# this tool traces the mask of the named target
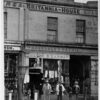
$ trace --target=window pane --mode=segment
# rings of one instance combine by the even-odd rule
[[[52,41],[52,42],[56,41],[56,36],[57,32],[55,31],[48,31],[47,35],[47,39],[48,41]]]
[[[58,24],[58,19],[55,17],[48,17],[47,20],[47,31],[48,29],[47,36],[47,40],[51,42],[55,42],[57,38],[57,34]]]
[[[85,20],[76,20],[76,32],[85,32]]]
[[[77,35],[76,40],[77,43],[84,43],[84,37],[81,35]]]
[[[76,32],[79,32],[84,33],[85,29],[84,31],[84,27],[77,27],[76,30]]]
[[[55,37],[56,36],[48,35],[48,41],[50,41],[54,42],[56,40]]]
[[[48,24],[57,24],[57,18],[53,17],[48,17]]]
[[[47,26],[48,30],[57,30],[57,26],[58,26],[57,23],[58,25],[58,21],[57,18],[53,17],[48,17],[47,22]]]
[[[76,20],[76,42],[79,43],[84,43],[85,35],[85,20]]]
[[[4,39],[7,39],[7,12],[4,12]]]
[[[48,35],[52,35],[56,36],[56,31],[48,31]]]
[[[49,25],[51,24],[48,24],[48,30],[57,30],[57,25],[53,24]]]

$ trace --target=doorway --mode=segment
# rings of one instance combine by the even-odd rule
[[[39,91],[39,94],[41,94],[43,84],[42,80],[42,76],[44,76],[40,73],[38,74],[32,73],[34,74],[30,74],[30,83],[31,97],[33,100],[34,96],[34,91],[37,90]]]
[[[80,56],[72,55],[70,56],[69,67],[69,75],[70,81],[70,85],[72,88],[76,79],[79,83],[80,89],[80,94],[82,94],[84,90],[84,82],[87,78],[91,77],[89,75],[90,66],[89,65],[90,61],[89,63],[90,59],[88,56]]]
[[[36,61],[35,58],[29,58],[29,70],[30,80],[29,87],[31,91],[31,99],[35,98],[34,97],[34,91],[37,90],[39,91],[39,94],[41,94],[43,82],[42,77],[43,79],[43,73],[41,73],[41,69],[37,68],[34,68],[35,66]]]

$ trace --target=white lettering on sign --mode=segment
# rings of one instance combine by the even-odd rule
[[[95,16],[99,15],[97,13],[98,11],[94,9],[87,10],[87,9],[72,7],[64,6],[50,5],[44,4],[30,3],[15,2],[11,1],[5,1],[4,3],[4,7],[8,7],[21,8],[22,7],[30,9],[28,10],[39,11],[49,12],[60,13],[67,14],[82,15]]]
[[[35,52],[31,53],[28,55],[30,58],[35,58],[39,57],[40,58],[53,59],[70,59],[70,56],[65,54],[59,54],[47,53],[33,53]]]
[[[16,51],[20,51],[22,49],[20,47],[16,46],[8,45],[4,45],[4,50],[9,50]]]

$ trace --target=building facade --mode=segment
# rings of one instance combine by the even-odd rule
[[[60,71],[62,76],[62,81],[65,86],[66,87],[70,86],[72,87],[76,78],[79,82],[80,88],[80,94],[84,94],[85,88],[87,86],[88,86],[88,90],[91,97],[97,97],[98,95],[98,16],[97,11],[98,13],[98,8],[97,6],[93,6],[93,3],[89,3],[89,2],[86,4],[76,3],[72,0],[69,3],[67,0],[63,0],[61,3],[60,0],[53,1],[49,0],[48,2],[45,0],[38,1],[34,0],[25,1],[19,0],[20,1],[8,0],[10,1],[5,0],[4,3],[4,37],[5,41],[4,45],[5,55],[4,53],[5,59],[5,97],[7,97],[8,90],[13,90],[13,98],[16,100],[22,100],[24,97],[25,99],[23,87],[26,70],[28,70],[28,74],[30,75],[30,79],[29,80],[31,85],[32,80],[35,80],[34,84],[38,84],[38,77],[35,79],[30,73],[29,69],[33,67],[35,67],[36,59],[39,58],[39,66],[41,66],[42,79],[43,78],[49,78],[50,83],[54,89],[56,84],[59,77],[59,64],[61,67]]]

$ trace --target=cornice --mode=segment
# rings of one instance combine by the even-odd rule
[[[85,3],[79,3],[75,2],[71,3],[67,3],[55,2],[45,1],[41,1],[35,0],[37,1],[27,2],[30,3],[36,3],[45,4],[56,5],[65,6],[76,7],[83,8],[94,9],[98,9],[98,7],[92,7],[88,5]]]
[[[85,44],[71,43],[63,43],[55,42],[57,43],[44,42],[36,41],[32,41],[28,40],[30,41],[26,41],[25,40],[24,45],[34,45],[43,46],[56,47],[63,47],[61,48],[66,47],[72,48],[70,47],[77,48],[90,49],[97,49],[98,51],[98,45],[89,44]]]

